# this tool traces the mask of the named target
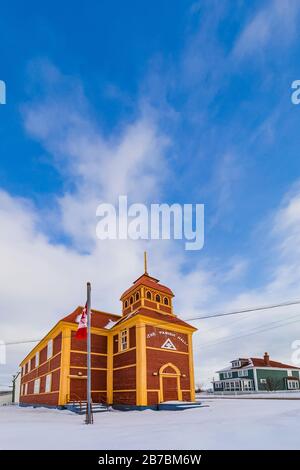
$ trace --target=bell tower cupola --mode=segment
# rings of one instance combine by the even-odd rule
[[[173,311],[172,300],[174,296],[173,292],[167,287],[159,283],[159,280],[153,277],[148,274],[147,257],[147,253],[144,251],[144,273],[139,278],[135,280],[132,286],[123,293],[120,299],[122,303],[122,314],[126,315],[142,308],[154,310],[163,314],[173,315]]]

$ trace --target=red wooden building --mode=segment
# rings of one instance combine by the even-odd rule
[[[141,408],[172,400],[194,401],[194,379],[192,341],[192,334],[196,329],[176,316],[173,311],[172,300],[174,295],[171,290],[145,272],[121,295],[122,315],[116,315],[92,309],[91,324],[92,352],[91,357],[92,373],[92,402],[103,402],[113,405],[130,405]],[[75,339],[78,317],[82,311],[82,307],[77,307],[72,313],[61,319],[24,359],[21,364],[22,370],[20,404],[38,404],[52,406],[64,406],[73,401],[86,400],[87,342]]]

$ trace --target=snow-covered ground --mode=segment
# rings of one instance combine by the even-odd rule
[[[288,400],[212,400],[202,401],[209,407],[180,411],[134,411],[128,412],[114,411],[95,414],[94,425],[83,425],[83,417],[68,411],[51,410],[43,408],[20,408],[16,406],[0,406],[0,449],[105,449],[109,450],[118,449],[257,449],[300,449],[300,401]]]
[[[223,393],[210,394],[205,392],[196,394],[197,401],[201,401],[202,399],[225,398],[234,398],[238,399],[249,398],[254,398],[273,399],[277,398],[300,399],[300,391],[288,391],[284,392],[274,391],[275,392],[249,393],[240,393],[235,395],[234,393],[227,393],[221,394]]]

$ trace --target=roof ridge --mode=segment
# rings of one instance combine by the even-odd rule
[[[269,365],[264,363],[264,358],[252,357],[250,358],[253,363],[253,361],[257,361],[264,364],[261,365],[264,367],[272,367],[287,368],[300,370],[300,368],[294,365],[287,364],[282,362],[271,359],[269,359]],[[254,365],[256,364],[254,362],[253,365],[255,367],[258,367]],[[280,367],[281,366],[283,367]]]

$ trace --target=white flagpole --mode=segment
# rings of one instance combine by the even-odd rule
[[[89,281],[87,284],[87,408],[88,406],[87,415],[87,424],[92,424],[91,407],[91,285]]]

